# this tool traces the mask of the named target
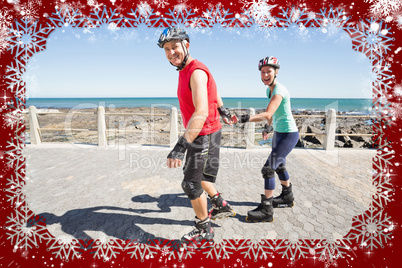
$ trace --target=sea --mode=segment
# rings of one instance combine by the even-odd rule
[[[148,107],[168,108],[175,107],[179,108],[179,103],[177,97],[165,97],[161,98],[27,98],[26,107],[33,106],[39,109],[56,109],[60,108],[79,109],[95,108],[99,106],[103,106],[107,108],[117,108]],[[310,112],[317,112],[326,111],[331,108],[335,109],[336,111],[348,114],[370,114],[372,110],[372,99],[354,98],[349,99],[345,98],[291,98],[291,108],[294,113]],[[222,98],[225,107],[229,108],[242,109],[250,108],[259,109],[265,109],[267,106],[267,98],[237,98]]]

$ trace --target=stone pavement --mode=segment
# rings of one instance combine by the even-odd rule
[[[27,145],[23,152],[27,159],[26,184],[23,189],[30,209],[35,213],[46,217],[48,230],[56,237],[65,241],[72,239],[106,239],[110,238],[146,240],[156,238],[176,240],[194,228],[194,215],[189,201],[181,189],[182,169],[167,169],[165,161],[170,148],[160,146],[132,146],[103,148],[91,145],[55,144],[43,144],[41,145]],[[375,189],[371,182],[372,174],[372,159],[377,151],[366,149],[336,149],[332,151],[317,149],[294,149],[287,159],[287,168],[291,177],[296,205],[292,208],[274,208],[274,223],[245,223],[247,211],[256,207],[260,201],[260,195],[263,191],[263,181],[260,171],[270,151],[269,148],[249,150],[237,148],[221,148],[221,164],[216,186],[236,211],[237,217],[214,220],[215,242],[221,242],[225,239],[250,239],[253,243],[263,239],[289,239],[293,241],[300,239],[337,239],[346,235],[350,229],[353,216],[361,214],[368,208]],[[277,178],[275,195],[280,193],[280,184]]]

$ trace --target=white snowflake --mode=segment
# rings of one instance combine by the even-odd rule
[[[390,92],[388,91],[391,90],[391,82],[394,78],[390,69],[389,68],[389,64],[383,61],[381,61],[377,64],[376,68],[373,69],[373,73],[376,74],[376,78],[374,82],[375,87],[374,88],[373,92],[375,96],[379,96],[383,98],[383,102],[386,102],[386,92]]]
[[[137,6],[138,9],[141,16],[142,15],[144,17],[148,16],[152,11],[152,9],[148,3],[146,2],[140,2]]]
[[[393,92],[395,96],[402,97],[402,85],[400,84],[399,84],[395,86]]]
[[[206,252],[203,253],[206,254],[206,258],[216,259],[214,260],[219,261],[222,259],[229,259],[231,254],[233,254],[233,251],[230,250],[230,247],[226,247],[225,243],[218,244],[216,243],[213,247],[209,247],[211,248]],[[263,252],[258,252],[261,253],[261,256],[265,253]]]
[[[396,21],[399,29],[402,30],[402,15],[397,15],[396,17]]]
[[[73,9],[77,10],[81,10],[85,8],[85,4],[84,4],[80,2],[70,2],[72,3],[68,3],[68,6]]]
[[[190,9],[189,8],[189,4],[188,6],[187,0],[180,0],[178,4],[176,5],[175,5],[174,9],[181,11],[186,10]]]
[[[306,8],[300,9],[301,8],[292,7],[292,8],[289,12],[289,8],[288,7],[285,11],[283,8],[281,14],[280,12],[281,17],[278,17],[277,20],[282,27],[288,27],[294,25],[296,26],[303,25],[305,26],[308,23],[309,19],[309,13],[308,13]]]
[[[7,28],[11,26],[13,17],[9,12],[7,9],[3,8],[4,9],[0,10],[0,55],[6,50],[9,44],[8,40],[10,36],[10,34]]]
[[[124,251],[128,251],[126,253],[131,255],[131,258],[135,257],[136,259],[140,258],[142,262],[143,260],[150,257],[152,258],[160,251],[160,247],[158,245],[154,244],[146,243],[146,244],[133,240],[128,243],[124,249]]]
[[[165,256],[169,254],[169,249],[165,247],[166,248],[162,248],[161,251],[161,256]]]
[[[260,0],[256,1],[255,0],[252,2],[248,2],[250,3],[243,2],[244,6],[244,13],[251,18],[253,18],[256,23],[260,24],[264,24],[264,26],[268,26],[267,21],[269,25],[269,23],[274,20],[274,19],[271,14],[272,9],[273,9],[278,5],[270,5],[265,1]]]
[[[45,49],[46,39],[52,30],[52,27],[42,27],[36,22],[32,23],[32,21],[28,19],[22,19],[14,22],[11,26],[10,31],[12,35],[9,39],[10,44],[9,49],[15,56],[17,65],[14,67],[20,70],[25,69],[25,65],[29,58],[34,54]]]
[[[339,266],[338,265],[336,259],[337,261],[338,256],[334,255],[334,249],[332,249],[328,251],[325,251],[325,253],[319,257],[319,261],[320,261],[324,262],[325,266],[325,268],[327,268],[333,265],[335,267]]]
[[[19,5],[19,4],[15,7],[22,17],[23,18],[29,21],[33,21],[38,19],[39,17],[38,9],[42,4],[41,0],[31,0],[26,3]]]
[[[9,10],[8,10],[4,8],[1,10],[0,11],[0,28],[9,27],[11,25],[13,17],[14,16],[10,15]]]
[[[211,7],[204,12],[203,11],[202,17],[199,21],[200,25],[205,26],[212,26],[216,24],[220,24],[224,26],[226,26],[230,23],[230,19],[227,18],[233,13],[229,13],[229,9],[225,9],[220,5],[216,5],[215,7]]]
[[[343,258],[346,257],[346,252],[351,250],[351,249],[345,242],[348,240],[327,240],[323,239],[318,242],[314,248],[310,250],[310,254],[315,255],[319,255],[319,260],[325,262],[326,267],[330,266],[331,265],[337,266],[337,262],[335,261],[339,258]]]
[[[16,172],[20,172],[22,176],[23,174],[24,176],[25,172],[22,168],[24,165],[25,159],[23,155],[22,154],[22,150],[25,146],[25,142],[22,131],[24,126],[22,125],[24,124],[17,124],[17,127],[14,133],[14,136],[11,137],[11,141],[7,141],[7,145],[6,147],[7,149],[6,154],[7,164],[12,167],[15,168]]]
[[[21,109],[25,108],[25,82],[23,81],[22,80],[21,76],[22,74],[20,69],[15,67],[13,62],[11,62],[11,66],[7,66],[6,73],[6,75],[4,76],[8,91],[14,94],[15,103],[13,105],[16,109],[21,108]],[[19,67],[23,69],[22,65]]]
[[[392,108],[392,115],[397,119],[402,119],[402,107],[400,102],[394,102],[391,104]]]
[[[15,204],[16,207],[20,206],[25,200],[25,196],[22,192],[22,189],[25,183],[23,181],[17,173],[15,179],[13,175],[11,175],[11,177],[7,179],[7,185],[6,183],[7,188],[3,190],[6,192],[7,202],[8,200],[11,204]]]
[[[176,259],[180,261],[184,259],[191,258],[195,253],[197,248],[190,244],[191,245],[185,245],[180,242],[181,241],[167,240],[159,239],[157,243],[159,248],[160,248],[161,254],[161,255],[167,259]]]
[[[300,239],[301,240],[292,241],[286,239],[282,240],[281,240],[275,248],[275,252],[276,251],[281,255],[292,261],[294,261],[301,258],[306,258],[309,253],[311,248],[308,244],[308,241]]]
[[[244,5],[243,6],[242,8],[243,10],[247,10],[251,9],[256,10],[260,9],[260,7],[267,5],[268,0],[251,0],[253,1],[245,0],[240,0],[239,3]]]
[[[7,28],[5,27],[0,27],[0,55],[8,49],[9,44],[8,40],[10,36],[10,34]]]
[[[402,8],[402,1],[398,0],[365,0],[365,2],[372,4],[370,7],[370,11],[371,13],[374,17],[386,19],[389,15],[392,15],[392,13],[400,11]]]
[[[112,23],[119,25],[120,23],[124,18],[119,15],[116,10],[112,10],[111,8],[107,9],[106,5],[101,9],[95,9],[95,12],[90,14],[92,15],[89,19],[88,17],[88,22],[87,26],[92,27],[96,27],[101,25],[104,24],[108,25]]]
[[[157,4],[157,8],[166,8],[164,7],[170,4],[166,1],[162,0],[153,0],[153,2],[156,6]]]
[[[47,25],[50,27],[66,27],[72,25],[70,26],[77,27],[84,26],[84,22],[88,22],[87,18],[82,15],[79,8],[74,7],[66,4],[59,6],[56,7],[56,13],[53,13],[51,17],[50,16],[48,20]]]
[[[332,26],[333,27],[341,28],[342,27],[347,23],[348,19],[344,10],[340,9],[335,9],[331,7],[327,11],[327,8],[323,9],[321,9],[319,13],[313,15],[312,17],[311,12],[308,13],[308,17],[314,19],[312,20],[316,21],[319,26],[319,27],[323,27],[328,28]]]
[[[276,243],[269,240],[265,240],[265,239],[257,243],[252,243],[248,240],[239,247],[247,249],[247,250],[240,253],[244,255],[245,258],[253,259],[252,260],[256,261],[259,259],[258,258],[262,259],[267,259],[269,254],[273,254],[275,248],[274,243]]]
[[[176,26],[184,28],[189,26],[193,23],[192,18],[192,17],[195,13],[190,10],[192,9],[186,10],[188,9],[183,9],[179,6],[175,6],[173,10],[169,10],[169,11],[164,19],[164,23],[166,23],[169,27],[173,27]],[[158,18],[150,20],[153,24],[154,26],[160,19]]]
[[[97,1],[93,0],[88,0],[87,3],[89,6],[93,7],[94,10],[99,10],[101,8],[102,4],[101,2],[100,5]]]
[[[18,126],[20,126],[25,123],[23,122],[25,121],[22,115],[22,113],[21,109],[14,109],[16,110],[12,110],[5,114],[4,115],[5,122],[8,127],[12,130],[14,131],[18,130]]]
[[[74,239],[72,239],[68,237],[60,237],[56,240],[55,239],[49,240],[48,244],[50,245],[47,249],[51,254],[55,254],[55,257],[58,258],[68,261],[75,258],[80,259],[82,255],[81,254],[80,250],[82,247],[78,241]]]
[[[26,250],[29,248],[38,247],[42,240],[48,240],[50,236],[43,224],[37,224],[33,221],[34,213],[26,206],[15,210],[16,214],[12,214],[11,216],[7,217],[8,221],[6,223],[5,228],[8,235],[7,239],[10,239],[12,243],[15,247],[22,248]]]
[[[384,214],[382,210],[377,210],[371,206],[363,215],[354,217],[354,223],[352,227],[352,230],[347,237],[350,241],[356,240],[356,243],[360,244],[361,247],[370,248],[368,249],[372,250],[379,247],[383,248],[386,244],[389,239],[391,239],[392,232],[390,232],[390,227],[393,225],[390,221],[390,217]]]
[[[97,240],[93,243],[96,244],[90,247],[95,250],[94,254],[94,258],[102,259],[105,261],[112,259],[115,259],[120,252],[123,251],[124,247],[123,240],[112,239],[107,241],[105,241]]]
[[[390,47],[392,44],[393,38],[389,36],[392,35],[389,28],[381,21],[379,22],[375,20],[371,19],[365,19],[367,20],[362,20],[354,26],[348,26],[343,28],[348,32],[352,38],[352,48],[355,50],[363,53],[369,58],[373,65],[375,61],[382,59],[391,49]]]

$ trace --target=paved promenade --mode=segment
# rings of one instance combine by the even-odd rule
[[[46,216],[48,229],[55,236],[63,240],[98,238],[138,239],[142,241],[155,238],[178,239],[194,227],[194,214],[190,206],[190,202],[181,189],[182,169],[167,169],[165,161],[170,149],[166,147],[156,146],[111,147],[105,148],[89,145],[57,144],[44,144],[40,145],[27,145],[23,153],[27,159],[27,180],[23,190],[30,208],[36,214]],[[250,150],[233,148],[221,148],[221,166],[217,181],[217,188],[234,208],[237,213],[236,217],[223,219],[214,221],[215,241],[220,242],[224,239],[250,239],[255,242],[261,239],[313,239],[318,238],[335,239],[340,238],[347,234],[351,227],[352,217],[363,213],[368,207],[371,201],[371,196],[375,189],[371,184],[372,170],[372,159],[376,152],[368,149],[336,149],[332,151],[326,151],[319,149],[294,149],[287,159],[287,168],[291,177],[296,205],[292,208],[274,208],[274,223],[245,223],[247,211],[256,207],[260,201],[260,195],[263,191],[263,181],[260,170],[271,149],[267,148]],[[275,195],[280,194],[280,186],[277,178]]]

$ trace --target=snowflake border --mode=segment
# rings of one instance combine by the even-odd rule
[[[390,83],[394,79],[389,64],[382,59],[387,54],[394,39],[389,37],[390,29],[380,21],[372,19],[360,22],[356,25],[349,24],[342,10],[329,8],[314,14],[303,9],[293,7],[282,11],[277,18],[267,16],[265,21],[254,17],[251,9],[246,10],[240,15],[231,13],[220,5],[205,11],[201,17],[197,17],[193,11],[182,7],[175,7],[163,16],[145,6],[139,6],[125,16],[106,6],[93,8],[93,12],[86,16],[77,9],[65,7],[56,10],[48,19],[47,26],[42,26],[29,18],[14,21],[8,31],[8,48],[15,56],[15,60],[8,68],[6,79],[9,91],[14,94],[9,106],[11,119],[16,121],[15,136],[8,143],[6,155],[11,167],[16,167],[15,175],[8,179],[8,200],[15,208],[15,213],[9,217],[6,227],[12,243],[20,247],[23,240],[25,248],[36,246],[43,240],[47,241],[49,251],[61,258],[79,258],[84,242],[74,240],[64,244],[47,234],[43,235],[46,229],[40,224],[32,239],[20,231],[34,216],[25,203],[25,199],[21,192],[24,182],[24,159],[21,152],[24,146],[22,122],[18,111],[24,108],[25,90],[21,76],[30,57],[36,53],[45,49],[46,39],[52,31],[68,24],[74,27],[98,27],[103,24],[115,24],[124,27],[137,27],[142,24],[151,27],[181,26],[186,27],[211,27],[217,25],[224,27],[249,27],[253,25],[264,27],[288,27],[292,25],[307,27],[327,27],[331,24],[346,31],[352,39],[353,49],[366,55],[373,66],[373,71],[379,73],[373,87],[374,94],[373,105],[376,117],[373,121],[376,132],[375,138],[378,144],[378,153],[374,159],[375,174],[373,178],[377,193],[368,211],[355,217],[353,226],[348,235],[338,243],[331,243],[324,240],[319,243],[310,245],[306,239],[293,242],[286,240],[265,240],[255,243],[245,240],[240,242],[235,240],[226,241],[212,245],[202,245],[201,249],[207,258],[214,258],[218,261],[222,258],[226,258],[235,251],[240,250],[245,258],[254,259],[275,252],[293,261],[306,256],[310,250],[322,250],[320,257],[329,258],[336,256],[345,256],[345,252],[350,250],[349,244],[360,242],[362,246],[371,249],[383,246],[383,241],[390,239],[392,223],[390,217],[385,214],[382,207],[391,201],[384,193],[384,189],[389,192],[393,190],[389,180],[383,172],[390,166],[393,155],[392,145],[387,139],[383,130],[390,118],[389,113],[384,113],[391,108],[385,97],[391,88]],[[123,246],[121,241],[114,240],[107,243],[95,241],[94,258],[112,259],[117,257],[113,250],[125,251],[133,257],[138,257],[143,261],[146,256],[153,255],[160,251],[170,247],[169,256],[180,259],[190,257],[194,251],[190,246],[187,250],[178,250],[177,245],[167,247],[166,242],[154,241],[144,244],[133,241]],[[29,37],[30,43],[26,44],[20,43],[24,35]]]

